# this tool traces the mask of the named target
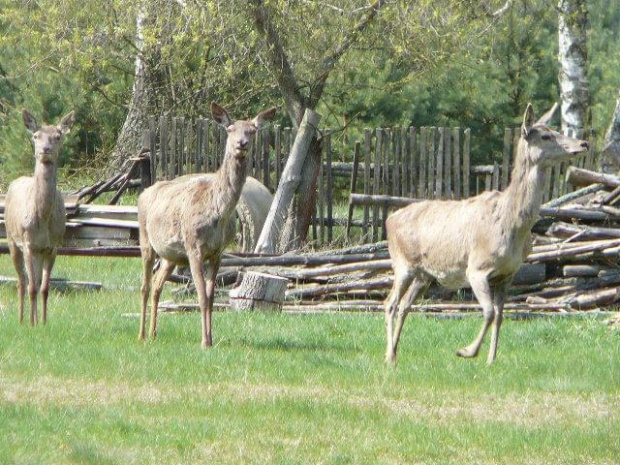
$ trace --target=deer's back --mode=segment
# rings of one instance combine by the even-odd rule
[[[502,213],[500,206],[501,193],[497,192],[488,192],[469,199],[458,201],[428,201],[412,204],[392,214],[386,222],[389,250],[394,263],[412,269],[419,269],[433,276],[443,284],[449,287],[461,287],[465,282],[468,265],[483,268],[488,267],[491,272],[510,275],[515,272],[523,258],[523,244],[515,243],[519,241],[523,242],[522,238],[515,237],[512,231],[504,230],[500,220]]]

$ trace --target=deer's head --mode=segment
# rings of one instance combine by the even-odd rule
[[[213,102],[211,106],[212,115],[215,121],[226,128],[228,135],[226,149],[227,153],[231,153],[236,157],[245,157],[251,146],[255,134],[261,125],[266,121],[272,120],[276,111],[275,107],[260,113],[252,119],[233,121],[224,108]]]
[[[22,115],[25,126],[31,132],[34,145],[35,155],[36,161],[45,164],[55,164],[58,158],[58,154],[62,145],[64,135],[68,133],[75,119],[75,112],[73,111],[63,117],[59,125],[39,125],[35,119],[28,110],[24,109]]]
[[[528,104],[524,116],[521,132],[521,137],[526,145],[526,155],[532,163],[543,166],[548,166],[581,153],[587,151],[589,146],[587,141],[565,136],[549,128],[541,121],[545,119],[545,115],[538,123],[535,119],[532,105]]]

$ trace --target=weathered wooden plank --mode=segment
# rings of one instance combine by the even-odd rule
[[[372,191],[373,195],[378,195],[382,193],[381,186],[381,171],[382,163],[383,141],[383,132],[381,128],[377,128],[375,132],[374,171],[373,187]],[[377,241],[379,237],[379,225],[380,221],[379,214],[379,205],[373,205],[372,210],[372,236],[373,242]]]
[[[148,146],[150,154],[151,184],[155,183],[157,180],[157,169],[158,165],[157,146],[157,122],[155,116],[151,116],[148,118],[149,134],[149,139]]]
[[[464,130],[463,155],[462,159],[463,161],[462,169],[463,177],[463,198],[467,198],[471,195],[470,184],[470,141],[471,131],[469,127]]]
[[[331,133],[329,129],[324,137],[325,162],[326,174],[326,190],[327,200],[326,210],[328,222],[327,227],[327,241],[330,245],[333,241],[333,227],[332,223],[333,213],[333,203],[334,199],[333,192],[334,189],[332,171],[332,159],[333,155],[331,141]]]
[[[372,151],[371,140],[372,136],[370,128],[365,128],[364,131],[364,194],[369,195],[371,186],[371,161]],[[363,234],[364,240],[368,239],[369,224],[370,216],[370,211],[368,206],[364,206],[363,217]]]
[[[401,144],[401,127],[394,127],[392,130],[392,170],[393,174],[392,179],[393,182],[392,195],[402,195],[402,191],[401,172],[403,163],[402,159]]]
[[[159,120],[160,134],[160,146],[161,174],[161,179],[168,179],[168,164],[169,150],[168,127],[168,122],[166,116],[161,116]]]
[[[428,142],[428,158],[429,162],[428,171],[428,177],[427,198],[431,199],[436,197],[436,179],[437,175],[436,166],[436,139],[437,127],[431,127],[429,128],[427,144]]]
[[[453,162],[452,166],[453,170],[454,188],[454,199],[462,199],[462,187],[461,164],[461,149],[460,144],[461,140],[460,127],[455,127],[452,131],[452,147]]]
[[[509,128],[505,128],[504,132],[503,145],[502,157],[501,174],[501,189],[503,190],[507,187],[509,180],[509,171],[510,161],[512,150],[512,130]]]
[[[357,182],[361,152],[361,143],[357,141],[354,147],[354,159],[353,163],[354,165],[352,174],[351,178],[350,191],[352,193],[356,193],[357,189]],[[346,230],[345,235],[347,242],[350,240],[350,233],[352,224],[354,207],[350,201],[349,203]]]
[[[419,166],[420,166],[418,184],[418,198],[426,198],[427,174],[427,134],[428,130],[425,126],[420,129],[420,137],[419,148],[420,159]]]
[[[444,194],[445,198],[450,199],[454,197],[453,192],[452,152],[451,135],[451,131],[447,128],[442,128],[443,132],[444,144],[444,178],[445,182],[444,187]]]

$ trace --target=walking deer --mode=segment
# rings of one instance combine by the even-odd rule
[[[30,321],[32,325],[38,324],[37,297],[40,290],[42,297],[43,312],[42,320],[45,325],[47,318],[47,304],[51,272],[55,261],[57,250],[61,243],[65,232],[65,210],[63,197],[57,188],[57,162],[64,135],[68,133],[75,119],[75,113],[71,112],[62,118],[59,125],[39,125],[34,117],[24,108],[22,115],[25,126],[32,133],[35,155],[34,177],[20,177],[10,184],[5,201],[5,219],[9,251],[18,276],[19,312],[19,322],[23,323],[25,289],[27,276],[31,310]]]
[[[138,214],[141,252],[143,263],[142,302],[139,338],[145,339],[146,311],[151,290],[152,270],[157,254],[161,260],[161,266],[154,279],[152,298],[150,333],[152,338],[156,338],[156,324],[159,299],[164,284],[176,265],[189,265],[197,291],[202,315],[202,348],[212,347],[211,315],[214,296],[215,280],[220,263],[221,254],[234,235],[234,223],[230,221],[241,193],[246,177],[246,156],[250,148],[255,133],[263,122],[272,119],[275,114],[275,108],[261,112],[253,119],[233,122],[224,108],[212,102],[211,110],[214,121],[226,127],[228,135],[225,153],[222,165],[215,175],[158,182],[143,192],[138,199]],[[203,265],[206,264],[206,285]]]
[[[394,284],[385,306],[387,338],[386,360],[394,362],[404,321],[411,304],[428,286],[434,279],[447,288],[460,288],[468,282],[482,308],[484,320],[478,335],[471,344],[457,351],[460,357],[476,357],[488,328],[493,324],[492,337],[487,361],[490,365],[495,359],[506,291],[507,287],[531,248],[531,228],[537,218],[541,205],[546,167],[588,150],[587,141],[570,138],[550,129],[540,122],[536,123],[532,107],[529,103],[525,112],[510,182],[504,191],[485,192],[475,197],[458,201],[428,201],[412,204],[392,214],[386,221],[388,246],[394,272]],[[395,313],[398,308],[398,317],[394,328]]]

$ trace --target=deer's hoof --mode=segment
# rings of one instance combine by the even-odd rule
[[[463,358],[473,358],[477,356],[477,351],[473,351],[472,349],[465,347],[467,348],[462,348],[458,350],[457,349],[456,355]]]

